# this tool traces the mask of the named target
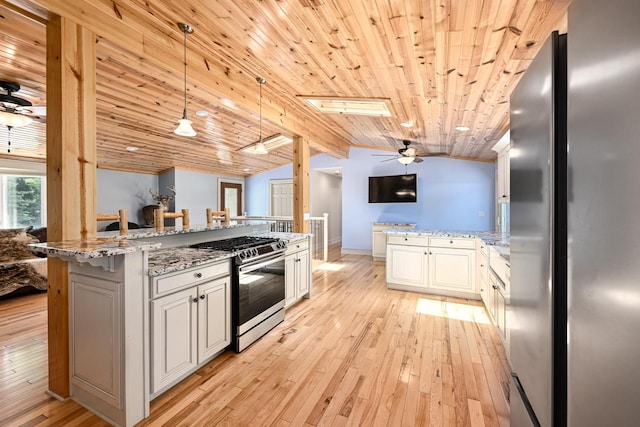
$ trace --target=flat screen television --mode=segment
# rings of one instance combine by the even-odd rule
[[[417,202],[417,174],[404,174],[406,175],[382,176],[375,176],[369,177],[369,203],[413,203]]]

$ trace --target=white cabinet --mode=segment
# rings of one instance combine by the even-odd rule
[[[231,341],[231,288],[230,277],[228,275],[216,279],[196,282],[191,286],[151,301],[151,393],[155,394],[175,383],[206,362],[229,345]],[[200,269],[191,269],[174,276],[176,283],[184,283],[184,276],[203,278],[198,273]],[[218,271],[223,274],[228,274],[228,260]],[[153,284],[162,280],[162,276],[153,280]],[[204,267],[205,271],[209,271],[211,267]]]
[[[392,228],[397,229],[405,229],[410,230],[415,228],[417,224],[399,223],[372,223],[372,257],[376,260],[385,260],[386,252],[387,236],[384,231]]]
[[[471,293],[475,293],[475,280],[476,276],[475,265],[475,250],[471,249],[459,249],[451,248],[429,247],[429,287],[435,289],[458,291]]]
[[[155,393],[187,374],[197,366],[197,305],[198,297],[196,288],[190,288],[152,301],[151,307],[153,331],[152,336],[152,392]]]
[[[198,364],[202,363],[228,346],[231,341],[231,287],[229,277],[226,277],[198,286]]]
[[[480,294],[482,301],[487,305],[489,289],[489,252],[485,243],[480,240],[479,241],[477,252],[477,289]]]
[[[510,200],[510,159],[509,155],[510,147],[508,145],[498,153],[497,166],[497,194],[498,202],[503,203],[508,203]]]
[[[429,237],[421,235],[414,235],[390,234],[387,240],[386,277],[389,288],[456,296],[474,297],[476,293],[475,285],[476,281],[476,269],[475,240],[470,238],[455,238]]]
[[[419,288],[427,289],[428,252],[426,247],[405,245],[388,244],[386,254],[386,279],[388,284],[393,285],[412,285]]]
[[[309,240],[290,243],[287,248],[285,260],[285,307],[289,306],[303,297],[310,297],[311,283],[311,269]]]

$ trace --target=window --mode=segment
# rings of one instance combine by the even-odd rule
[[[41,176],[11,175],[0,175],[0,228],[17,228],[29,226],[36,228],[46,226],[46,182],[45,177]]]

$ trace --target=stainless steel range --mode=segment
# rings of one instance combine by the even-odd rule
[[[193,248],[222,250],[235,253],[232,259],[232,316],[233,322],[232,345],[236,352],[242,351],[285,319],[284,307],[285,301],[284,253],[286,249],[286,244],[278,239],[261,237],[246,236],[196,244]]]

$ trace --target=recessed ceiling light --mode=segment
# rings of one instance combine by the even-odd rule
[[[249,172],[251,170],[247,168],[246,168],[242,170],[245,172]]]
[[[407,121],[402,123],[401,122],[401,126],[406,128],[410,128],[414,126],[413,121]]]
[[[139,148],[135,146],[127,146],[126,149],[127,151],[134,152],[139,150]]]
[[[196,110],[196,115],[200,117],[205,117],[209,115],[208,111],[204,110],[198,110],[197,112]]]
[[[470,128],[466,126],[456,126],[455,130],[465,132],[470,130]]]

